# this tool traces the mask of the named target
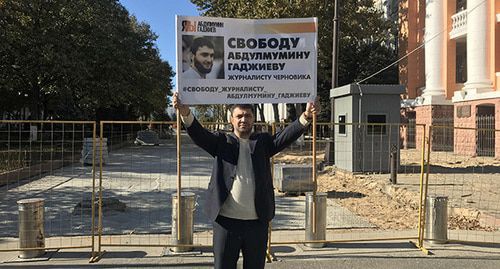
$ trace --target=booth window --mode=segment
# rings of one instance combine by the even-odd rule
[[[345,126],[346,120],[346,115],[340,115],[338,116],[339,128],[339,134],[344,134],[345,136],[346,132],[346,124]]]
[[[378,114],[368,114],[367,119],[368,126],[367,129],[367,134],[370,135],[385,135],[386,133],[386,123],[387,123],[386,119],[386,115]]]

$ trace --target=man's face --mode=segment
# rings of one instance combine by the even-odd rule
[[[210,48],[206,46],[202,46],[204,47],[199,47],[194,56],[193,54],[193,62],[195,67],[198,71],[199,73],[204,74],[210,73],[213,65],[214,53],[214,49]]]
[[[243,138],[248,138],[251,134],[254,121],[254,116],[251,109],[243,109],[239,107],[235,107],[232,113],[231,119],[231,123],[233,127],[234,132],[238,137]]]

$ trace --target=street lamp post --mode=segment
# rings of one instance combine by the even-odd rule
[[[331,88],[334,89],[338,86],[338,53],[339,49],[338,34],[339,27],[338,6],[338,0],[334,0],[334,6],[333,29],[333,35],[332,58],[332,80]],[[334,114],[334,102],[333,98],[330,99],[331,105],[331,119],[330,123],[331,129],[331,138],[328,144],[327,152],[325,155],[325,162],[330,165],[335,163],[334,160],[334,142],[335,130],[334,121],[335,123]]]
[[[333,38],[332,59],[332,89],[337,87],[338,85],[338,53],[339,49],[338,38],[339,25],[338,10],[338,0],[334,0],[334,8],[333,29]]]

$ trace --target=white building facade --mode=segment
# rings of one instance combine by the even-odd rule
[[[436,125],[449,118],[453,127],[500,129],[500,0],[453,0],[433,1],[417,0],[415,1],[402,1],[400,7],[400,57],[414,51],[400,65],[400,82],[408,87],[405,98],[418,100],[414,115],[417,124]],[[450,144],[450,150],[470,155],[482,155],[500,157],[500,133],[493,131],[489,133],[475,133],[476,141],[471,142],[471,132],[455,128],[451,138],[440,142]],[[484,117],[491,118],[486,125],[479,119]],[[431,137],[435,142],[439,139],[435,137]],[[488,150],[484,152],[485,143]],[[419,139],[417,134],[417,145]]]

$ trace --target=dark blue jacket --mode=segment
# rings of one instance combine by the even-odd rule
[[[236,175],[236,167],[238,162],[239,150],[239,141],[234,133],[212,132],[202,127],[195,118],[192,125],[186,129],[189,135],[195,143],[214,157],[214,163],[210,180],[207,191],[207,204],[204,211],[213,222],[219,214],[220,209],[228,196]],[[268,133],[254,133],[250,136],[249,141],[252,162],[255,178],[255,204],[256,212],[260,220],[264,222],[270,221],[275,216],[275,205],[273,185],[271,170],[270,158],[288,146],[301,136],[307,128],[297,120],[288,126],[282,131],[273,136]]]

